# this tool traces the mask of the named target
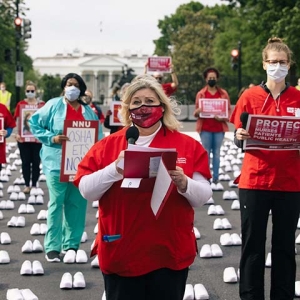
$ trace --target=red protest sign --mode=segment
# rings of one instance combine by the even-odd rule
[[[153,72],[157,71],[164,72],[168,73],[172,71],[170,70],[171,62],[171,57],[162,56],[159,56],[155,57],[149,57],[148,59],[148,63],[147,67],[148,71],[153,71]]]

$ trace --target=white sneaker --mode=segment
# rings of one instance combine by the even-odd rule
[[[92,259],[91,266],[94,268],[99,268],[99,262],[97,254],[93,260]]]
[[[35,213],[35,207],[34,209],[33,205],[29,204],[28,203],[26,207],[27,211],[27,214],[31,214]]]
[[[79,249],[78,251],[77,249],[76,258],[76,263],[87,263],[88,259],[86,252],[83,250]]]
[[[35,239],[32,244],[32,252],[36,253],[41,252],[43,252],[43,247],[39,240]]]
[[[16,227],[25,227],[25,217],[24,216],[20,216],[17,218]]]
[[[43,223],[41,223],[40,226],[40,233],[41,235],[45,235],[47,233],[48,229],[47,224]]]
[[[232,226],[228,220],[227,218],[223,218],[222,221],[223,229],[231,229],[232,227]]]
[[[219,215],[224,215],[225,213],[221,205],[216,205],[215,208],[216,214]]]
[[[21,292],[24,300],[38,300],[38,297],[29,289],[21,289]]]
[[[216,215],[217,213],[215,207],[215,205],[210,205],[208,208],[207,215]]]
[[[2,232],[0,236],[0,241],[2,245],[7,244],[11,244],[11,239],[8,233],[6,232]]]
[[[61,279],[60,285],[60,289],[72,289],[72,276],[69,272],[65,272],[67,273],[64,273]]]
[[[218,182],[216,186],[217,191],[223,191],[224,189],[223,185],[219,182]]]
[[[31,241],[32,240],[27,240],[24,245],[23,245],[21,250],[23,254],[24,253],[32,253],[33,249],[33,245]]]
[[[195,300],[205,300],[209,299],[209,296],[207,291],[203,284],[197,283],[199,284],[195,284],[194,288]]]
[[[239,200],[235,200],[232,202],[231,209],[234,210],[240,210],[240,204]]]
[[[223,257],[223,253],[219,245],[217,244],[213,244],[212,243],[211,248],[212,257]]]
[[[199,254],[201,258],[208,258],[212,257],[211,248],[212,247],[208,244],[204,244],[201,249],[200,252],[200,254]]]
[[[83,272],[78,272],[74,274],[73,283],[73,288],[80,289],[82,289],[86,287],[86,285],[84,277],[82,273]]]
[[[230,191],[226,190],[227,191],[224,191],[222,198],[224,200],[230,200]]]
[[[12,289],[8,289],[6,295],[6,299],[9,300],[24,300],[23,296],[21,292],[18,288],[14,288]]]
[[[40,229],[40,224],[36,223],[34,223],[31,228],[30,233],[32,235],[39,235],[41,234]]]
[[[233,233],[232,235],[231,233],[231,238],[233,245],[238,246],[242,244],[242,242],[241,238],[237,233]]]
[[[10,227],[16,227],[17,221],[18,221],[18,217],[14,216],[13,215],[9,221],[8,220],[7,226]]]
[[[213,229],[218,230],[223,229],[222,220],[220,218],[216,218],[218,219],[215,219],[213,226]]]
[[[47,211],[45,210],[40,210],[40,211],[37,217],[38,220],[46,220],[47,218]]]
[[[234,268],[232,267],[228,267],[224,269],[223,276],[223,281],[226,283],[236,283],[237,281],[237,275]]]
[[[20,274],[23,275],[31,275],[32,273],[32,265],[30,261],[29,260],[25,260],[22,265],[21,267]]]
[[[18,210],[18,213],[21,214],[27,213],[27,211],[26,204],[21,204]]]
[[[36,260],[34,260],[32,264],[32,273],[35,275],[44,275],[44,270],[40,261]]]
[[[185,289],[183,300],[191,300],[191,299],[193,300],[194,298],[194,289],[192,285],[193,284],[186,284]]]
[[[233,243],[231,236],[229,233],[225,233],[221,235],[220,238],[220,244],[223,246],[231,246]]]
[[[66,264],[70,264],[75,263],[76,256],[76,252],[72,249],[70,250],[68,250],[65,255],[63,259],[63,262]]]

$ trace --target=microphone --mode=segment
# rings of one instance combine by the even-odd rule
[[[128,144],[135,144],[136,141],[139,137],[139,131],[136,126],[132,126],[128,128],[126,132],[126,139],[128,142]]]
[[[247,121],[248,121],[249,113],[247,112],[242,112],[240,116],[240,120],[242,123],[242,128],[245,129],[246,129]]]

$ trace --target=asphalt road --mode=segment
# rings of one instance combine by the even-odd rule
[[[0,222],[0,233],[7,232],[11,238],[11,244],[5,245],[0,245],[0,250],[6,250],[10,257],[10,264],[0,264],[0,300],[5,299],[7,290],[14,288],[24,289],[28,288],[41,300],[64,300],[101,299],[104,289],[102,276],[99,268],[91,268],[91,259],[85,264],[48,263],[45,259],[45,253],[22,253],[21,249],[26,240],[39,239],[43,244],[43,235],[33,236],[29,232],[34,223],[46,223],[36,219],[41,209],[47,209],[48,193],[45,181],[38,184],[44,190],[44,205],[34,205],[35,213],[31,214],[24,214],[26,221],[25,227],[19,228],[7,227],[7,223],[12,216],[19,216],[18,209],[22,203],[27,203],[27,199],[14,201],[15,206],[14,210],[2,210],[4,218]],[[221,246],[223,257],[219,258],[202,258],[198,255],[190,269],[187,283],[194,285],[201,282],[205,287],[211,300],[234,300],[239,299],[238,292],[238,283],[223,283],[223,270],[228,267],[238,269],[240,252],[240,246]],[[225,216],[207,216],[208,205],[195,209],[195,226],[200,232],[201,238],[197,240],[199,251],[204,244],[220,244],[220,235],[226,232],[240,234],[240,223],[239,210],[231,210],[232,200],[222,200],[223,192],[214,192],[213,197],[215,204],[220,204],[225,212]],[[65,272],[70,272],[73,276],[77,271],[81,271],[85,278],[87,288],[79,290],[61,290],[59,286],[61,278]],[[92,242],[95,236],[94,231],[96,223],[96,209],[89,202],[88,207],[86,227],[88,238],[87,242],[81,244],[81,248],[89,254]],[[44,269],[44,276],[20,276],[21,264],[26,260],[40,260]],[[13,185],[14,180],[21,175],[19,171],[21,166],[17,166],[17,170],[11,172],[8,182],[3,182],[3,196],[0,200],[7,200],[11,196],[7,192],[8,186]],[[213,230],[214,220],[219,217],[228,219],[232,226],[231,230]],[[266,299],[269,299],[270,269],[266,268]],[[183,131],[194,132],[195,122],[184,123]],[[234,190],[238,192],[236,188],[229,188],[228,181],[223,181],[225,190]],[[270,229],[267,244],[267,252],[270,252]],[[8,154],[14,153],[17,148],[13,147]],[[233,172],[228,172],[229,176],[233,180]],[[300,279],[300,274],[298,269],[296,278]],[[10,164],[11,166],[16,159],[11,159]],[[227,146],[223,150],[227,152]],[[299,255],[296,260],[299,261]]]

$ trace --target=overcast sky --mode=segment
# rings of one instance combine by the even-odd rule
[[[29,41],[29,47],[27,54],[34,58],[44,56],[52,56],[58,53],[71,52],[76,48],[88,53],[121,53],[126,50],[130,50],[135,53],[140,52],[151,55],[154,50],[154,45],[152,41],[160,37],[160,33],[157,27],[158,21],[165,17],[175,13],[176,9],[182,4],[192,2],[183,0],[154,0],[148,1],[136,0],[33,0],[25,0],[26,6],[30,9],[26,14],[26,18],[30,19],[32,23],[32,37]],[[200,1],[203,5],[227,4],[219,0],[204,0]]]

